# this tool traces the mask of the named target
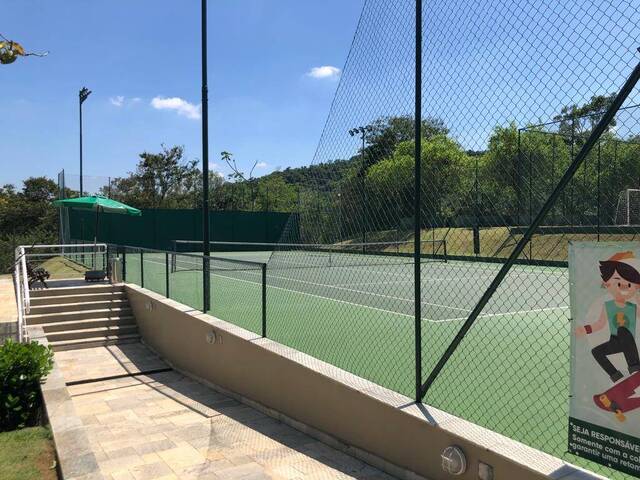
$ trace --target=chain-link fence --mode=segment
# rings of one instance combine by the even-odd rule
[[[636,108],[637,91],[625,92],[622,105],[615,100],[637,63],[639,3],[623,1],[570,0],[566,2],[437,1],[424,4],[422,28],[421,140],[415,146],[416,2],[409,0],[367,0],[313,163],[327,167],[319,169],[312,185],[300,192],[299,229],[286,230],[280,242],[289,243],[295,234],[306,244],[329,244],[334,247],[376,242],[409,242],[419,255],[420,267],[416,273],[412,260],[317,267],[303,256],[313,254],[308,246],[273,248],[268,261],[268,336],[364,377],[540,449],[613,477],[620,474],[566,454],[569,383],[569,287],[566,267],[568,242],[579,240],[634,240],[640,231],[640,109]],[[420,151],[420,195],[415,191],[416,151]],[[561,181],[577,160],[579,167],[566,184]],[[436,249],[438,244],[447,245],[447,263]],[[608,111],[616,116],[597,129]],[[303,263],[307,268],[272,268]],[[559,196],[548,202],[560,184]],[[545,205],[549,212],[536,219]]]

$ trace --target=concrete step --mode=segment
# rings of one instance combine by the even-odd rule
[[[107,293],[124,291],[124,285],[116,285],[102,284],[100,285],[88,285],[68,287],[52,288],[46,289],[30,290],[30,297],[35,298],[50,296],[57,296],[76,295],[94,293]]]
[[[120,317],[127,316],[132,316],[132,310],[128,307],[118,308],[102,309],[78,311],[73,312],[51,313],[28,315],[27,314],[26,321],[28,325],[41,325],[49,323],[62,322],[91,319]]]
[[[108,338],[112,336],[118,336],[136,334],[138,333],[137,325],[133,324],[134,325],[96,327],[77,330],[71,330],[56,332],[50,332],[46,334],[47,340],[50,342],[54,342],[76,340],[91,338]]]
[[[81,311],[120,308],[129,307],[128,299],[123,299],[107,300],[77,303],[69,303],[35,306],[31,305],[29,315],[34,315],[52,313],[74,312]]]
[[[88,293],[69,295],[60,295],[36,297],[31,299],[31,307],[37,306],[72,303],[78,303],[109,300],[126,299],[127,296],[125,291],[114,291],[116,292],[96,293]]]
[[[88,338],[75,340],[68,340],[53,342],[48,343],[54,351],[61,351],[88,348],[120,344],[137,343],[141,340],[139,334],[129,334],[127,335],[112,335],[105,337]]]
[[[78,330],[93,328],[118,326],[137,325],[134,316],[122,316],[124,317],[101,318],[82,320],[77,320],[62,322],[55,322],[43,324],[43,331],[47,334],[54,332]]]

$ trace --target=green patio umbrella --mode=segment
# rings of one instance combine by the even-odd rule
[[[108,213],[121,214],[135,216],[140,216],[143,214],[140,210],[117,201],[101,196],[86,196],[83,197],[64,199],[54,201],[53,204],[59,207],[68,207],[73,209],[86,210],[91,210],[96,212],[96,221],[94,241],[94,245],[97,244],[97,237],[100,213]]]

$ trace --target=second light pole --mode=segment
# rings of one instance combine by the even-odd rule
[[[92,92],[85,87],[83,87],[79,92],[79,120],[80,124],[79,133],[80,163],[80,197],[82,197],[84,193],[83,186],[83,126],[82,109],[82,105]]]

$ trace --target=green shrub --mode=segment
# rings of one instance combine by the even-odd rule
[[[24,343],[18,343],[8,340],[0,347],[0,431],[6,431],[33,425],[38,421],[40,411],[41,399],[39,386],[42,379],[51,371],[53,364],[53,353],[51,349],[36,342]]]

